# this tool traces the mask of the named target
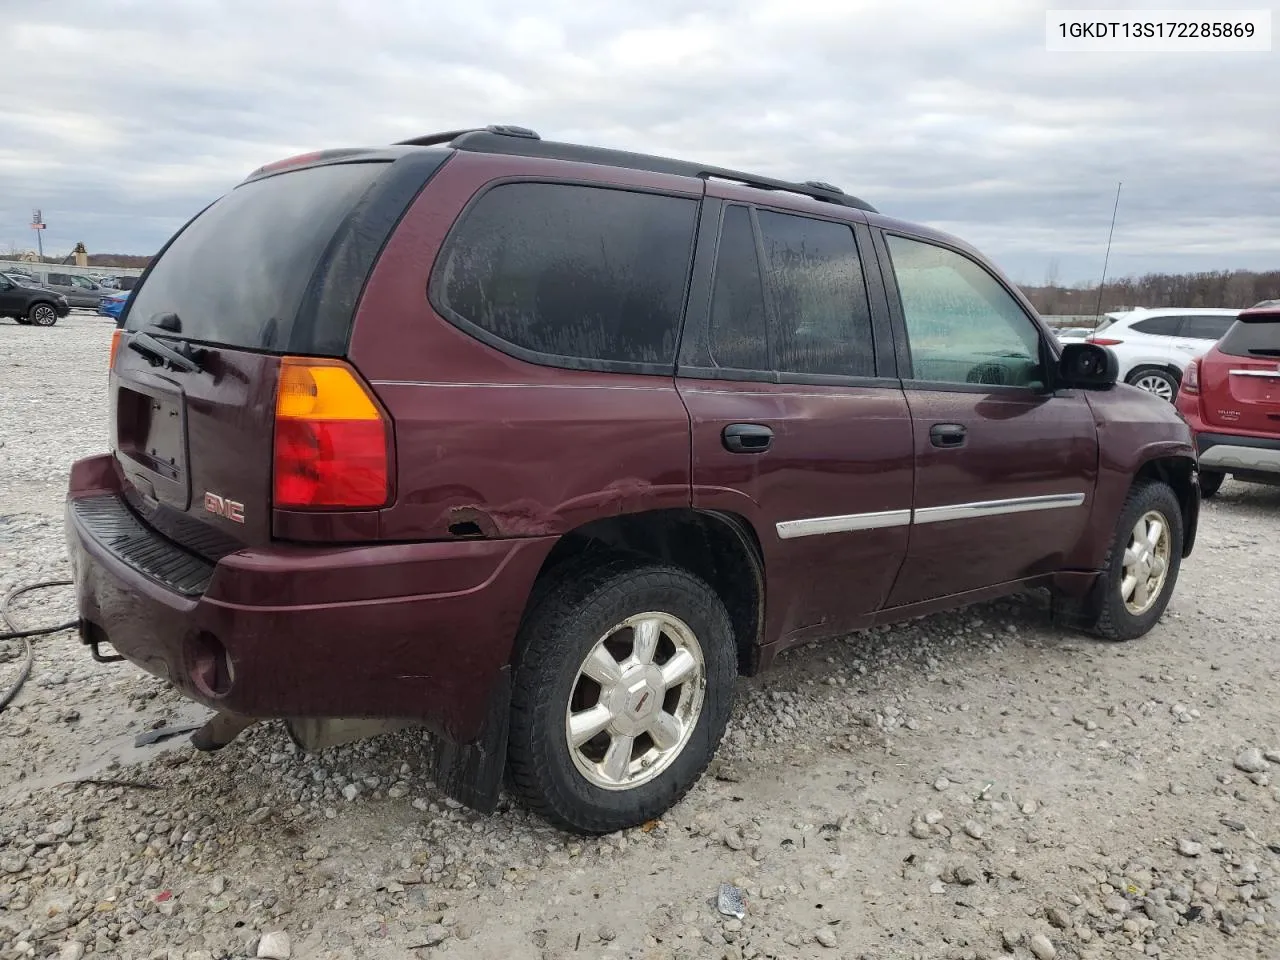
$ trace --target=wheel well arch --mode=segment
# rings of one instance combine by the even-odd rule
[[[1157,480],[1165,483],[1173,489],[1181,508],[1184,531],[1183,556],[1188,557],[1194,544],[1199,512],[1196,484],[1198,483],[1196,461],[1189,456],[1162,456],[1144,461],[1135,473],[1134,481],[1145,480]]]
[[[760,642],[764,626],[765,582],[763,553],[754,529],[746,519],[736,514],[688,509],[663,509],[633,513],[590,521],[562,535],[543,562],[530,595],[530,607],[545,587],[559,576],[571,576],[574,566],[599,553],[627,553],[684,568],[708,583],[724,603],[733,629],[738,652],[738,673],[751,676],[760,670]]]

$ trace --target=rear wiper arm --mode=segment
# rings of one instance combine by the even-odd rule
[[[155,363],[166,363],[178,369],[196,373],[203,372],[203,368],[199,362],[200,356],[184,344],[180,345],[186,350],[182,353],[145,332],[137,332],[129,339],[128,346]]]

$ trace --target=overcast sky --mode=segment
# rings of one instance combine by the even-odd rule
[[[1194,54],[1070,54],[1045,52],[1045,4],[1036,0],[656,0],[592,3],[579,0],[377,0],[1,0],[0,250],[35,245],[27,225],[34,206],[44,211],[46,250],[65,253],[81,239],[92,252],[152,253],[191,214],[264,162],[324,146],[374,144],[455,127],[507,122],[531,126],[545,137],[679,156],[791,178],[829,180],[891,214],[952,230],[990,254],[1020,282],[1042,283],[1055,261],[1061,282],[1097,279],[1118,180],[1124,182],[1109,274],[1280,266],[1280,53]],[[1102,6],[1058,0],[1054,8]]]

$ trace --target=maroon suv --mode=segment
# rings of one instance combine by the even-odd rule
[[[1103,346],[1060,345],[1012,283],[970,247],[937,231],[891,219],[828,183],[791,183],[675,160],[545,141],[524,128],[494,127],[421,138],[387,148],[319,152],[265,166],[189,222],[157,255],[122,316],[110,367],[111,452],[73,466],[66,519],[85,643],[104,644],[218,712],[231,729],[254,718],[284,718],[303,743],[325,742],[315,731],[357,718],[424,725],[441,737],[436,776],[444,790],[481,810],[492,809],[504,778],[527,805],[573,831],[608,832],[656,817],[688,791],[715,752],[729,717],[736,675],[757,673],[791,645],[1034,587],[1049,587],[1072,622],[1113,640],[1140,637],[1160,618],[1194,538],[1200,500],[1191,432],[1169,404],[1115,381],[1115,359]]]

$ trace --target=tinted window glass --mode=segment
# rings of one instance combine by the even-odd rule
[[[1264,320],[1236,321],[1219,343],[1217,349],[1226,355],[1245,357],[1280,357],[1280,312]]]
[[[1180,315],[1168,315],[1152,317],[1137,321],[1130,325],[1132,329],[1145,334],[1172,337],[1180,336],[1183,320]]]
[[[731,206],[725,212],[718,251],[711,309],[710,334],[710,351],[713,364],[723,368],[750,370],[770,370],[766,333],[766,320],[760,271],[754,235],[747,207]]]
[[[54,285],[69,286],[72,282],[70,276],[57,273],[50,273],[47,277],[47,283]]]
[[[1221,338],[1230,328],[1234,321],[1234,316],[1199,315],[1186,317],[1180,336],[1191,338],[1215,341]]]
[[[958,253],[928,243],[892,236],[887,238],[910,343],[914,378],[929,381],[1039,387],[1043,381],[1039,357],[1040,340],[1036,326],[1014,299],[983,267]]]
[[[481,196],[452,237],[436,286],[440,306],[506,342],[538,353],[593,360],[672,364],[689,265],[697,202],[691,199],[564,184],[519,183],[500,186]]]
[[[128,308],[127,329],[139,329],[151,323],[153,317],[173,312],[179,316],[183,338],[249,349],[309,352],[311,331],[298,323],[299,308],[321,258],[344,218],[387,165],[383,163],[347,163],[306,168],[242,184],[220,199],[193,220],[174,240],[155,265]]]
[[[777,310],[777,370],[787,372],[871,377],[875,374],[870,315],[863,275],[852,230],[846,225],[760,210],[758,219]]]

